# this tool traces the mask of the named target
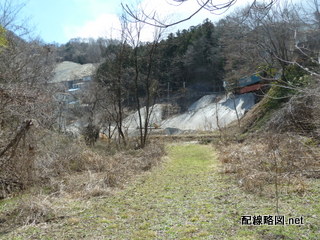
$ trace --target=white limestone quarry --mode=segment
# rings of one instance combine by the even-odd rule
[[[163,113],[163,109],[164,105],[162,104],[155,104],[155,105],[149,108],[149,112],[151,112],[150,120],[149,121],[151,126],[154,124],[160,125],[160,124],[162,120]],[[136,112],[130,115],[126,118],[124,119],[123,124],[124,127],[129,129],[129,131],[133,129],[137,129],[140,126],[139,121],[139,115],[137,110]],[[142,122],[143,127],[144,125],[144,121],[146,113],[146,108],[141,108],[140,111]]]
[[[214,130],[218,128],[218,126],[223,127],[237,119],[237,113],[240,118],[244,115],[246,111],[250,109],[254,104],[254,95],[250,93],[249,94],[245,94],[235,97],[235,99],[228,98],[224,96],[219,101],[219,97],[212,95],[205,96],[198,100],[198,101],[191,105],[187,112],[177,116],[168,119],[162,122],[161,126],[164,128],[168,127],[177,128],[184,130]]]
[[[73,80],[82,79],[85,77],[93,75],[96,69],[95,65],[90,63],[81,65],[81,64],[68,61],[64,61],[64,62],[57,64],[57,65],[54,71],[54,75],[52,79],[51,78],[50,83],[54,83],[65,82]]]
[[[255,104],[255,99],[254,94],[250,93],[239,95],[232,98],[222,95],[206,95],[194,103],[189,107],[187,112],[162,120],[163,106],[165,105],[157,104],[153,106],[152,114],[150,120],[150,127],[155,124],[163,129],[175,129],[174,132],[179,133],[188,130],[200,130],[204,131],[209,130],[214,130],[218,128],[218,124],[221,127],[225,126],[235,120],[237,120],[237,113],[240,118]],[[136,130],[139,126],[138,122],[138,113],[136,112],[125,119],[124,124],[128,129],[129,133]],[[145,113],[145,109],[141,109],[142,117]],[[177,131],[182,130],[184,131]]]

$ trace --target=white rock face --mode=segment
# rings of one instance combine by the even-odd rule
[[[88,64],[83,64],[83,65],[76,63],[68,61],[64,61],[64,62],[57,64],[57,65],[54,71],[54,75],[53,79],[49,82],[54,83],[65,82],[78,79],[82,79],[84,77],[93,75],[96,69],[95,65],[90,63]]]
[[[195,111],[207,106],[214,102],[217,96],[218,95],[207,95],[205,96],[204,96],[200,99],[192,104],[188,109],[188,111]]]
[[[225,126],[233,121],[237,119],[236,109],[240,118],[244,115],[245,111],[249,110],[254,104],[254,96],[251,92],[247,94],[243,94],[235,97],[235,99],[231,99],[224,96],[222,99],[218,100],[216,95],[211,95],[205,96],[200,99],[196,102],[190,106],[189,111],[180,115],[170,118],[162,122],[161,127],[165,128],[168,127],[178,128],[182,130],[214,130],[218,128],[218,123],[220,127]]]
[[[162,118],[163,110],[162,110],[164,105],[162,104],[155,104],[154,106],[149,108],[150,113],[151,111],[150,121],[149,121],[151,125],[155,123],[156,124],[160,125]],[[126,128],[132,129],[136,129],[140,126],[139,121],[139,116],[138,111],[133,114],[129,115],[128,117],[124,119],[123,124]],[[142,121],[142,125],[144,125],[144,121],[146,113],[146,108],[141,108],[140,112],[141,114]]]
[[[233,121],[237,119],[237,111],[240,118],[254,105],[255,101],[254,95],[252,93],[248,93],[237,96],[233,99],[224,96],[210,95],[206,95],[191,105],[185,113],[168,118],[169,119],[162,120],[162,114],[164,105],[160,104],[156,104],[153,108],[150,123],[151,125],[155,123],[162,128],[174,128],[182,130],[214,130],[218,128],[218,124],[221,127],[225,126]],[[139,122],[138,113],[136,112],[125,119],[124,124],[128,129],[130,131],[138,128]],[[145,109],[141,109],[142,119],[145,115]]]

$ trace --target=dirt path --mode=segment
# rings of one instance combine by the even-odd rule
[[[283,236],[288,236],[295,233],[295,229],[290,227],[282,228],[264,226],[254,227],[241,227],[240,222],[240,216],[251,214],[272,214],[274,211],[269,199],[262,198],[244,193],[234,184],[229,184],[225,175],[217,173],[218,164],[212,146],[208,146],[196,144],[179,144],[168,147],[168,158],[163,165],[156,168],[151,172],[140,177],[135,183],[130,185],[125,189],[109,197],[102,199],[93,199],[70,202],[68,207],[73,209],[67,213],[68,217],[48,223],[24,227],[8,235],[3,239],[260,239],[263,235],[263,239],[284,239]]]

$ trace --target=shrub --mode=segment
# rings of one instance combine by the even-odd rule
[[[84,137],[85,141],[88,146],[93,146],[98,139],[99,137],[99,133],[100,129],[96,126],[92,124],[87,124],[89,125],[82,130],[82,134]]]

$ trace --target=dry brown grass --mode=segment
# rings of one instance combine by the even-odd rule
[[[320,116],[319,113],[319,105],[315,101],[317,97],[310,95],[306,95],[300,96],[295,96],[290,99],[283,107],[275,112],[266,125],[267,129],[277,133],[294,132],[300,135],[308,136],[313,137],[319,137],[316,130],[320,128],[318,122]]]
[[[33,224],[37,224],[54,220],[57,216],[60,207],[58,207],[53,204],[48,196],[41,195],[37,195],[30,198],[21,198],[13,208],[10,208],[5,211],[1,213],[0,217],[2,220],[3,225],[0,228],[1,231],[5,231],[21,226]]]
[[[38,153],[35,163],[33,175],[33,179],[38,179],[38,183],[34,183],[32,188],[18,200],[14,200],[14,205],[8,208],[3,206],[0,216],[0,232],[5,232],[17,227],[26,225],[43,223],[53,221],[61,217],[65,217],[63,201],[75,199],[87,199],[95,197],[107,197],[114,192],[115,188],[120,188],[132,180],[136,175],[149,170],[158,164],[165,152],[163,144],[155,143],[148,144],[144,149],[128,149],[109,155],[89,147],[82,142],[68,141],[57,136],[53,139],[42,148],[43,154]]]
[[[45,192],[57,194],[64,194],[68,193],[77,197],[88,197],[93,196],[108,195],[110,191],[109,188],[120,187],[128,181],[130,181],[131,177],[144,171],[148,170],[158,163],[164,154],[164,148],[162,143],[154,143],[150,144],[144,149],[139,149],[135,150],[135,146],[134,142],[130,142],[126,147],[119,147],[116,143],[110,142],[101,142],[95,147],[87,146],[83,139],[75,139],[61,134],[48,131],[41,131],[36,134],[34,140],[37,144],[31,154],[28,149],[20,147],[15,157],[10,159],[10,165],[0,171],[0,197],[8,197],[13,194],[18,193],[22,190],[35,189],[39,189],[38,192]],[[5,182],[1,179],[7,179]]]
[[[142,172],[149,170],[154,166],[158,164],[164,154],[164,144],[152,143],[148,145],[143,149],[128,149],[117,151],[113,154],[110,154],[108,143],[100,143],[98,151],[94,148],[90,148],[81,142],[73,142],[61,148],[59,154],[48,162],[45,158],[40,158],[37,166],[39,178],[43,179],[47,187],[52,193],[65,195],[67,194],[74,197],[88,198],[98,196],[104,196],[110,194],[112,188],[121,187],[129,181],[134,176]],[[100,144],[105,144],[105,149],[102,151],[103,145]]]
[[[234,174],[237,178],[240,185],[247,191],[263,193],[274,192],[271,185],[276,185],[283,191],[291,191],[303,194],[308,188],[308,178],[320,178],[320,134],[320,104],[319,85],[317,84],[306,88],[298,94],[291,97],[287,102],[279,104],[269,104],[271,100],[267,95],[247,113],[241,121],[242,129],[238,129],[238,132],[229,131],[228,136],[241,136],[242,143],[237,142],[237,137],[232,141],[225,141],[219,146],[221,150],[220,159],[223,164],[223,171],[226,173]],[[234,123],[230,130],[236,129]],[[242,131],[247,133],[240,135]]]
[[[262,136],[249,139],[242,143],[231,143],[219,146],[220,152],[220,160],[223,164],[223,173],[234,174],[238,180],[239,185],[247,191],[252,192],[256,192],[266,194],[273,194],[272,185],[276,184],[276,180],[282,191],[294,191],[302,194],[307,188],[307,177],[320,178],[320,152],[318,147],[313,145],[312,141],[308,138],[287,134],[265,134]]]

